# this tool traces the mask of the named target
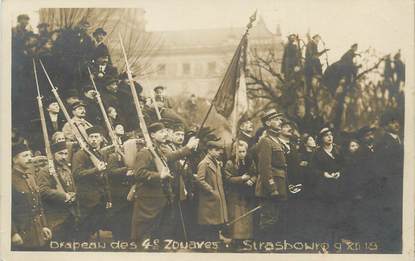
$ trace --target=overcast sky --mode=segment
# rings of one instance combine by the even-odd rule
[[[303,36],[309,29],[312,35],[319,32],[329,49],[329,58],[331,62],[337,59],[355,42],[359,43],[361,51],[371,46],[383,53],[389,53],[402,49],[404,56],[407,51],[406,47],[409,40],[409,30],[413,23],[410,19],[410,13],[413,9],[413,3],[409,0],[344,0],[338,1],[324,0],[194,0],[141,0],[134,3],[146,10],[147,27],[148,31],[157,30],[176,30],[206,28],[241,27],[246,25],[251,14],[257,9],[271,31],[275,31],[278,23],[284,36],[290,33],[298,33]],[[19,8],[19,12],[25,12],[34,15],[33,10]],[[32,22],[36,25],[37,19],[33,17]],[[98,2],[105,4],[105,0]]]

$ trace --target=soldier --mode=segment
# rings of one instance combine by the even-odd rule
[[[172,152],[167,152],[160,147],[166,142],[167,134],[165,127],[162,123],[156,122],[149,126],[148,130],[154,144],[154,149],[160,159],[164,162],[164,166],[160,166],[161,172],[157,171],[156,163],[152,152],[147,148],[142,149],[137,156],[137,166],[134,171],[134,177],[137,183],[137,189],[138,193],[135,196],[134,206],[133,210],[132,231],[131,236],[133,240],[139,242],[147,238],[156,239],[173,238],[176,228],[175,209],[172,204],[175,195],[173,194],[171,180],[172,176],[169,170],[166,166],[190,154],[192,149],[196,148],[198,144],[198,139],[192,137],[187,144],[179,150]]]
[[[12,149],[12,225],[11,238],[12,248],[16,250],[21,249],[38,249],[44,246],[46,242],[52,238],[52,234],[47,225],[43,209],[41,205],[41,200],[39,190],[32,172],[31,166],[32,154],[28,147],[23,144],[15,144]]]
[[[76,194],[75,183],[70,169],[68,165],[68,150],[66,146],[66,142],[60,142],[52,145],[51,148],[53,154],[56,173],[56,178],[45,168],[39,173],[38,180],[40,191],[45,208],[45,212],[47,216],[49,226],[53,232],[53,240],[73,240],[74,234],[79,213],[77,212],[78,208]]]
[[[78,128],[80,132],[83,137],[87,137],[88,136],[85,130],[93,126],[91,123],[86,120],[86,112],[85,105],[82,101],[78,101],[74,103],[73,102],[72,108],[73,118],[71,119],[74,125]],[[76,141],[76,140],[70,125],[66,122],[62,129],[66,139],[69,141]]]
[[[286,224],[283,218],[285,214],[284,203],[288,198],[287,173],[287,166],[283,146],[277,137],[281,129],[281,125],[283,121],[283,114],[277,112],[274,108],[265,113],[262,120],[266,128],[266,133],[259,141],[256,147],[256,153],[258,176],[255,194],[260,200],[262,208],[259,219],[260,224],[258,236],[262,239],[266,239],[270,240],[285,235],[282,230],[284,229]]]
[[[297,35],[291,33],[288,37],[288,43],[285,45],[283,55],[281,67],[281,73],[284,75],[285,79],[289,80],[292,78],[293,74],[299,71],[300,70],[301,54],[300,50],[296,42],[298,40]]]
[[[102,227],[104,222],[107,207],[110,200],[109,193],[108,183],[104,172],[109,168],[103,160],[95,167],[87,153],[83,150],[78,150],[74,155],[72,161],[72,171],[77,187],[81,216],[78,237],[81,240],[88,240],[91,235]],[[89,127],[86,131],[88,142],[93,150],[99,153],[100,149],[102,148],[103,138],[101,129],[97,127]]]
[[[199,190],[198,205],[198,215],[197,217],[198,223],[202,228],[201,238],[209,240],[216,241],[220,238],[220,232],[223,226],[228,220],[227,205],[224,192],[221,169],[224,164],[219,160],[224,152],[224,146],[218,142],[210,141],[207,144],[208,152],[204,159],[199,163],[197,173],[197,179],[200,191]]]

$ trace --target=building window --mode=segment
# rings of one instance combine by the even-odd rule
[[[183,63],[182,66],[183,75],[190,75],[191,69],[190,64],[188,63]]]
[[[157,74],[160,75],[166,75],[166,64],[158,64],[157,67]]]
[[[216,62],[209,62],[208,65],[208,73],[209,75],[213,75],[216,74]]]

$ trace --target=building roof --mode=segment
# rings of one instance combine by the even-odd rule
[[[223,28],[201,29],[180,30],[174,31],[153,31],[152,33],[158,38],[162,39],[162,45],[161,49],[168,49],[198,47],[213,47],[230,45],[234,45],[238,43],[246,29],[242,27],[237,28]],[[278,36],[268,29],[260,16],[255,26],[254,25],[249,32],[249,39],[269,39],[274,36]]]

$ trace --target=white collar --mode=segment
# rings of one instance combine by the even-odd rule
[[[56,122],[58,117],[58,114],[50,113],[49,111],[49,115],[52,122]]]

